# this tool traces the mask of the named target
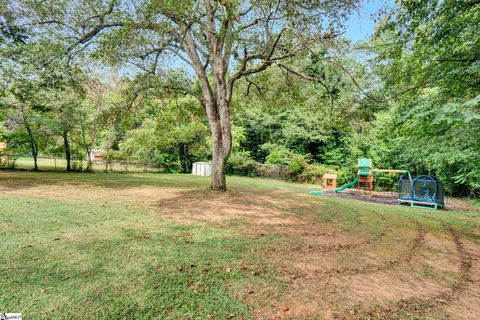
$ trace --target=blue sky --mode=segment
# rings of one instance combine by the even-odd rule
[[[351,15],[349,20],[346,26],[346,32],[344,36],[350,40],[355,42],[365,40],[369,38],[373,34],[375,25],[372,16],[378,13],[381,8],[389,8],[393,6],[393,0],[364,0],[362,4],[361,8]]]

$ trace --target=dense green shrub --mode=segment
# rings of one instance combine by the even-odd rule
[[[375,173],[374,176],[374,190],[377,191],[388,191],[393,192],[398,191],[398,181],[402,175],[396,174]]]
[[[250,153],[245,151],[238,151],[232,153],[229,158],[227,162],[227,173],[230,174],[246,176],[252,176],[252,177],[257,175],[256,170],[256,166],[259,164],[251,158]]]
[[[317,164],[307,164],[302,172],[297,176],[296,181],[303,183],[322,184],[322,178],[324,174],[329,173],[337,174],[337,181],[338,185],[346,184],[355,178],[349,173],[349,170],[340,169],[330,166],[323,165]]]
[[[267,153],[265,161],[267,164],[288,165],[290,164],[293,158],[297,156],[296,154],[283,145],[279,145],[271,143],[266,143],[262,145],[261,149]]]
[[[287,178],[288,171],[288,167],[283,165],[274,165],[268,164],[256,163],[256,176],[263,177],[267,177],[281,179],[286,180]]]
[[[304,171],[311,161],[310,155],[297,155],[293,156],[288,166],[288,176],[290,180],[294,180],[294,181],[298,180],[298,178]]]
[[[294,155],[288,165],[276,164],[262,164],[252,159],[250,153],[245,151],[233,152],[227,163],[227,174],[255,177],[266,177],[294,181],[302,183],[321,184],[324,173],[332,173],[337,174],[337,181],[339,185],[349,182],[355,178],[349,168],[339,169],[338,167],[311,163],[311,159],[309,155]]]

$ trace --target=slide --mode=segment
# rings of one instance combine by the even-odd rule
[[[343,186],[334,190],[335,194],[336,193],[340,192],[350,187],[355,185],[358,181],[358,177],[356,177],[353,181],[347,184],[346,184]]]
[[[331,191],[327,190],[324,191],[312,190],[309,191],[309,194],[314,195],[322,195],[326,193],[327,192],[333,192],[337,193],[342,191],[355,185],[358,181],[358,177],[351,182],[342,186]]]

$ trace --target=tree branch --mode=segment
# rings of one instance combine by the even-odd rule
[[[283,69],[295,75],[296,76],[308,81],[311,81],[319,84],[324,88],[327,93],[327,94],[331,95],[331,94],[330,90],[326,84],[319,79],[301,73],[284,64],[278,63],[277,66],[281,69]]]
[[[244,96],[248,96],[250,92],[250,89],[252,85],[256,88],[259,94],[263,96],[264,95],[264,91],[263,93],[262,90],[256,83],[252,81],[247,77],[245,77],[246,80],[248,84],[247,89],[244,95]]]

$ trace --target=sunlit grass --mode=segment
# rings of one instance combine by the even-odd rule
[[[161,216],[162,207],[150,204],[145,205],[132,195],[130,202],[123,202],[119,192],[131,188],[149,188],[160,192],[174,190],[185,192],[205,191],[208,187],[210,178],[177,174],[113,174],[0,172],[0,225],[2,232],[0,247],[0,274],[1,282],[0,311],[23,312],[25,319],[208,319],[249,318],[257,306],[244,300],[251,287],[274,288],[286,288],[267,256],[257,254],[272,247],[297,245],[296,238],[285,239],[279,236],[256,237],[244,232],[248,227],[247,221],[190,223],[184,224]],[[411,219],[419,220],[431,232],[446,232],[442,223],[449,223],[476,242],[476,232],[480,226],[480,216],[478,212],[427,211],[405,207],[381,205],[336,198],[306,195],[310,186],[269,179],[257,179],[241,177],[227,177],[231,192],[241,192],[255,198],[258,194],[268,194],[278,201],[288,199],[298,204],[283,210],[296,217],[313,216],[317,221],[367,237],[379,234],[386,227],[413,232],[415,226]],[[68,187],[61,198],[54,195],[63,186]],[[350,264],[356,256],[344,256]],[[68,195],[78,187],[81,193]],[[197,192],[200,198],[206,192]]]

